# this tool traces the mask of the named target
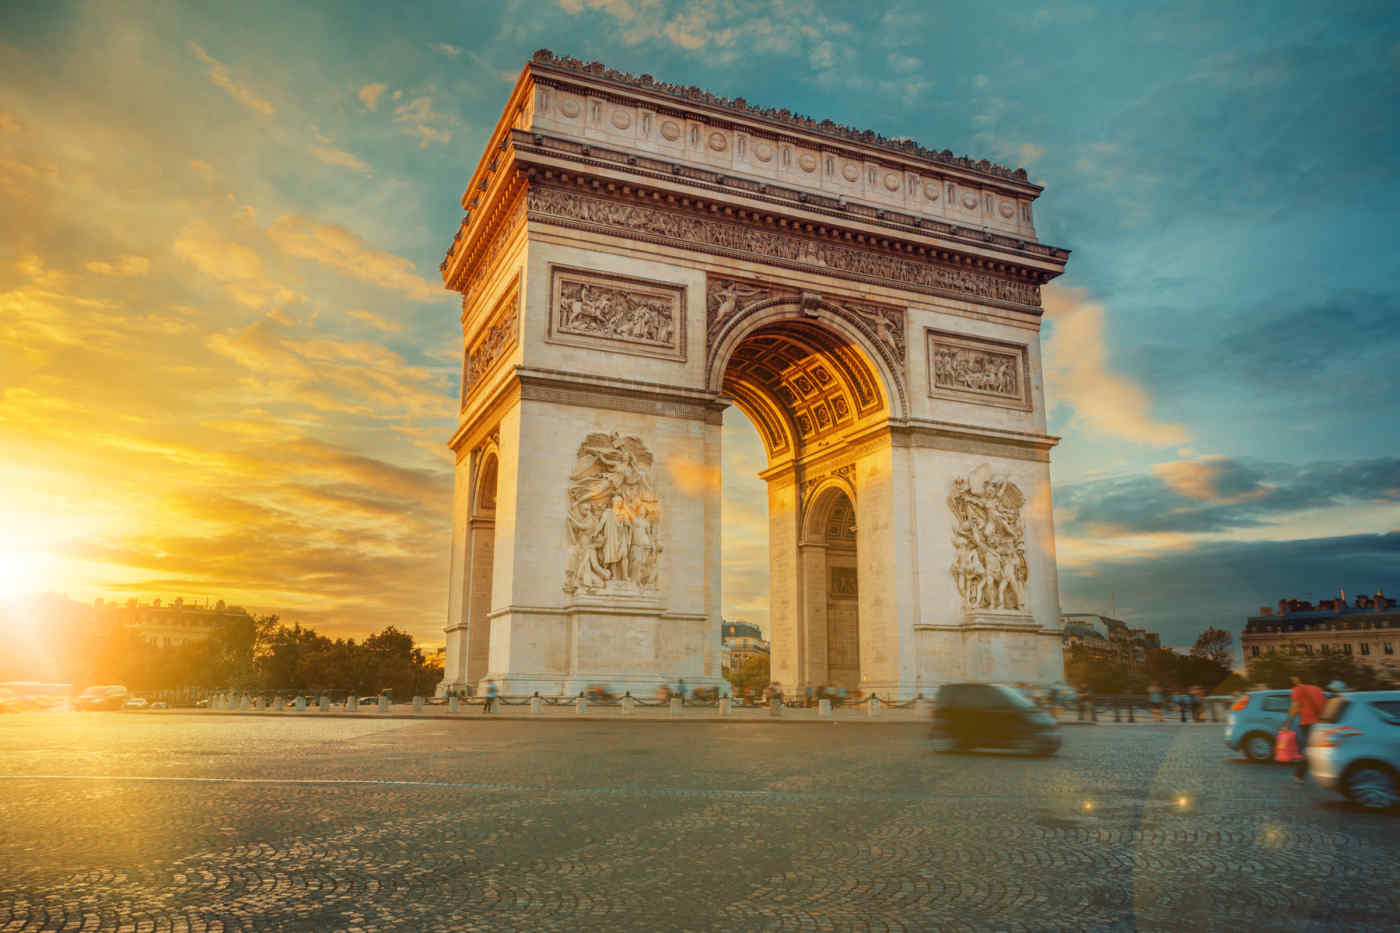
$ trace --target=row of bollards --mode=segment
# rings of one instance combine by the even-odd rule
[[[260,697],[226,694],[211,698],[209,709],[246,711],[255,710],[283,711],[289,705],[280,696],[265,701]],[[766,704],[771,717],[782,717],[786,708],[781,697],[771,697]],[[878,718],[882,711],[882,699],[873,695],[867,702],[867,717]],[[824,697],[818,701],[818,717],[829,720],[833,715],[833,702]],[[633,715],[638,702],[628,693],[619,703],[621,715]],[[574,702],[576,715],[584,716],[589,712],[590,700],[581,693]],[[678,696],[669,699],[669,715],[673,718],[683,715],[684,703]],[[380,695],[372,706],[379,714],[391,713],[391,699]],[[718,700],[718,716],[728,718],[732,712],[732,698],[723,697]],[[299,695],[290,703],[290,707],[300,713],[312,708],[308,703],[308,696]],[[315,700],[314,710],[329,712],[333,707],[330,695],[322,695]],[[544,698],[536,694],[529,699],[530,714],[543,714]],[[463,701],[457,696],[450,696],[447,703],[447,712],[452,715],[463,711]],[[347,712],[358,712],[361,705],[358,697],[348,696],[343,708]],[[426,703],[425,696],[415,696],[412,700],[412,713],[422,714]],[[490,709],[483,708],[482,713],[499,712],[499,699],[492,698]],[[928,701],[920,699],[918,712],[926,717]]]

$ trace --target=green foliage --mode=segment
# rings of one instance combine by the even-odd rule
[[[1392,685],[1392,678],[1349,655],[1338,653],[1311,655],[1282,654],[1271,651],[1251,660],[1248,666],[1248,680],[1251,685],[1260,684],[1267,688],[1282,689],[1292,686],[1291,676],[1297,675],[1306,683],[1324,686],[1338,679],[1352,689],[1360,690],[1381,689]]]
[[[1233,636],[1227,631],[1210,627],[1205,631],[1199,634],[1190,652],[1192,656],[1209,660],[1228,669],[1232,664],[1233,644]]]
[[[725,677],[736,691],[746,689],[752,689],[763,690],[770,682],[771,675],[769,657],[765,655],[754,655],[738,668],[727,671]]]

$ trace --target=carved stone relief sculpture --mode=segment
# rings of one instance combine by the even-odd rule
[[[684,288],[557,267],[552,270],[550,339],[556,342],[673,359],[684,359]]]
[[[566,533],[570,550],[563,588],[566,593],[594,596],[650,596],[657,592],[660,509],[652,479],[653,456],[636,436],[623,437],[616,432],[589,434],[578,449],[576,462],[569,479]]]
[[[465,356],[461,403],[464,408],[468,396],[480,381],[491,371],[494,366],[516,343],[518,328],[518,290],[512,290],[511,294],[501,303],[504,307],[498,306],[495,322],[488,327],[483,335],[467,351]]]
[[[948,399],[1026,409],[1031,408],[1026,350],[1024,346],[994,341],[970,339],[928,330],[928,363],[931,395]]]
[[[955,478],[947,501],[953,516],[953,540],[956,556],[951,571],[966,611],[999,610],[1027,613],[1028,568],[1024,542],[1025,531],[1023,514],[1025,498],[1021,490],[1004,475],[993,474],[989,466],[983,465],[967,476]]]

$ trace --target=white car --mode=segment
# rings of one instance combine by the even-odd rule
[[[1318,724],[1313,727],[1306,750],[1309,771],[1321,786],[1334,790],[1363,807],[1378,810],[1400,806],[1400,690],[1343,693],[1329,699]]]
[[[125,701],[124,708],[127,709],[138,710],[147,708],[148,702],[144,697],[134,697]]]

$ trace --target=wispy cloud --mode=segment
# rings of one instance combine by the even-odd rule
[[[446,43],[430,43],[430,48],[449,57],[455,58],[461,54],[463,50],[461,47]]]
[[[93,261],[86,263],[85,268],[90,272],[101,275],[128,278],[143,277],[149,274],[150,268],[150,260],[146,257],[134,255],[126,255],[114,262],[100,261]]]
[[[358,92],[358,97],[366,108],[372,111],[377,110],[380,98],[387,89],[387,83],[369,83],[361,87]]]
[[[297,215],[282,215],[268,229],[268,236],[288,255],[310,260],[358,279],[400,292],[416,300],[429,301],[445,297],[443,290],[419,276],[410,260],[376,248],[362,238],[341,226],[322,223]]]
[[[402,331],[402,325],[399,321],[390,319],[363,309],[354,309],[346,312],[347,316],[367,324],[380,331],[396,333]]]
[[[311,147],[311,152],[317,159],[325,164],[349,169],[366,175],[370,174],[370,166],[366,163],[351,153],[331,146],[318,145]]]
[[[230,69],[224,64],[211,56],[199,45],[191,41],[189,45],[198,58],[208,66],[207,73],[211,81],[218,86],[223,88],[236,100],[255,112],[265,116],[270,116],[276,112],[273,104],[246,85],[238,83],[233,79]]]
[[[427,148],[431,143],[436,142],[445,144],[451,141],[452,135],[450,131],[441,129],[439,125],[445,121],[444,116],[433,110],[431,98],[423,95],[395,108],[394,123],[402,125],[420,138],[420,148]]]

